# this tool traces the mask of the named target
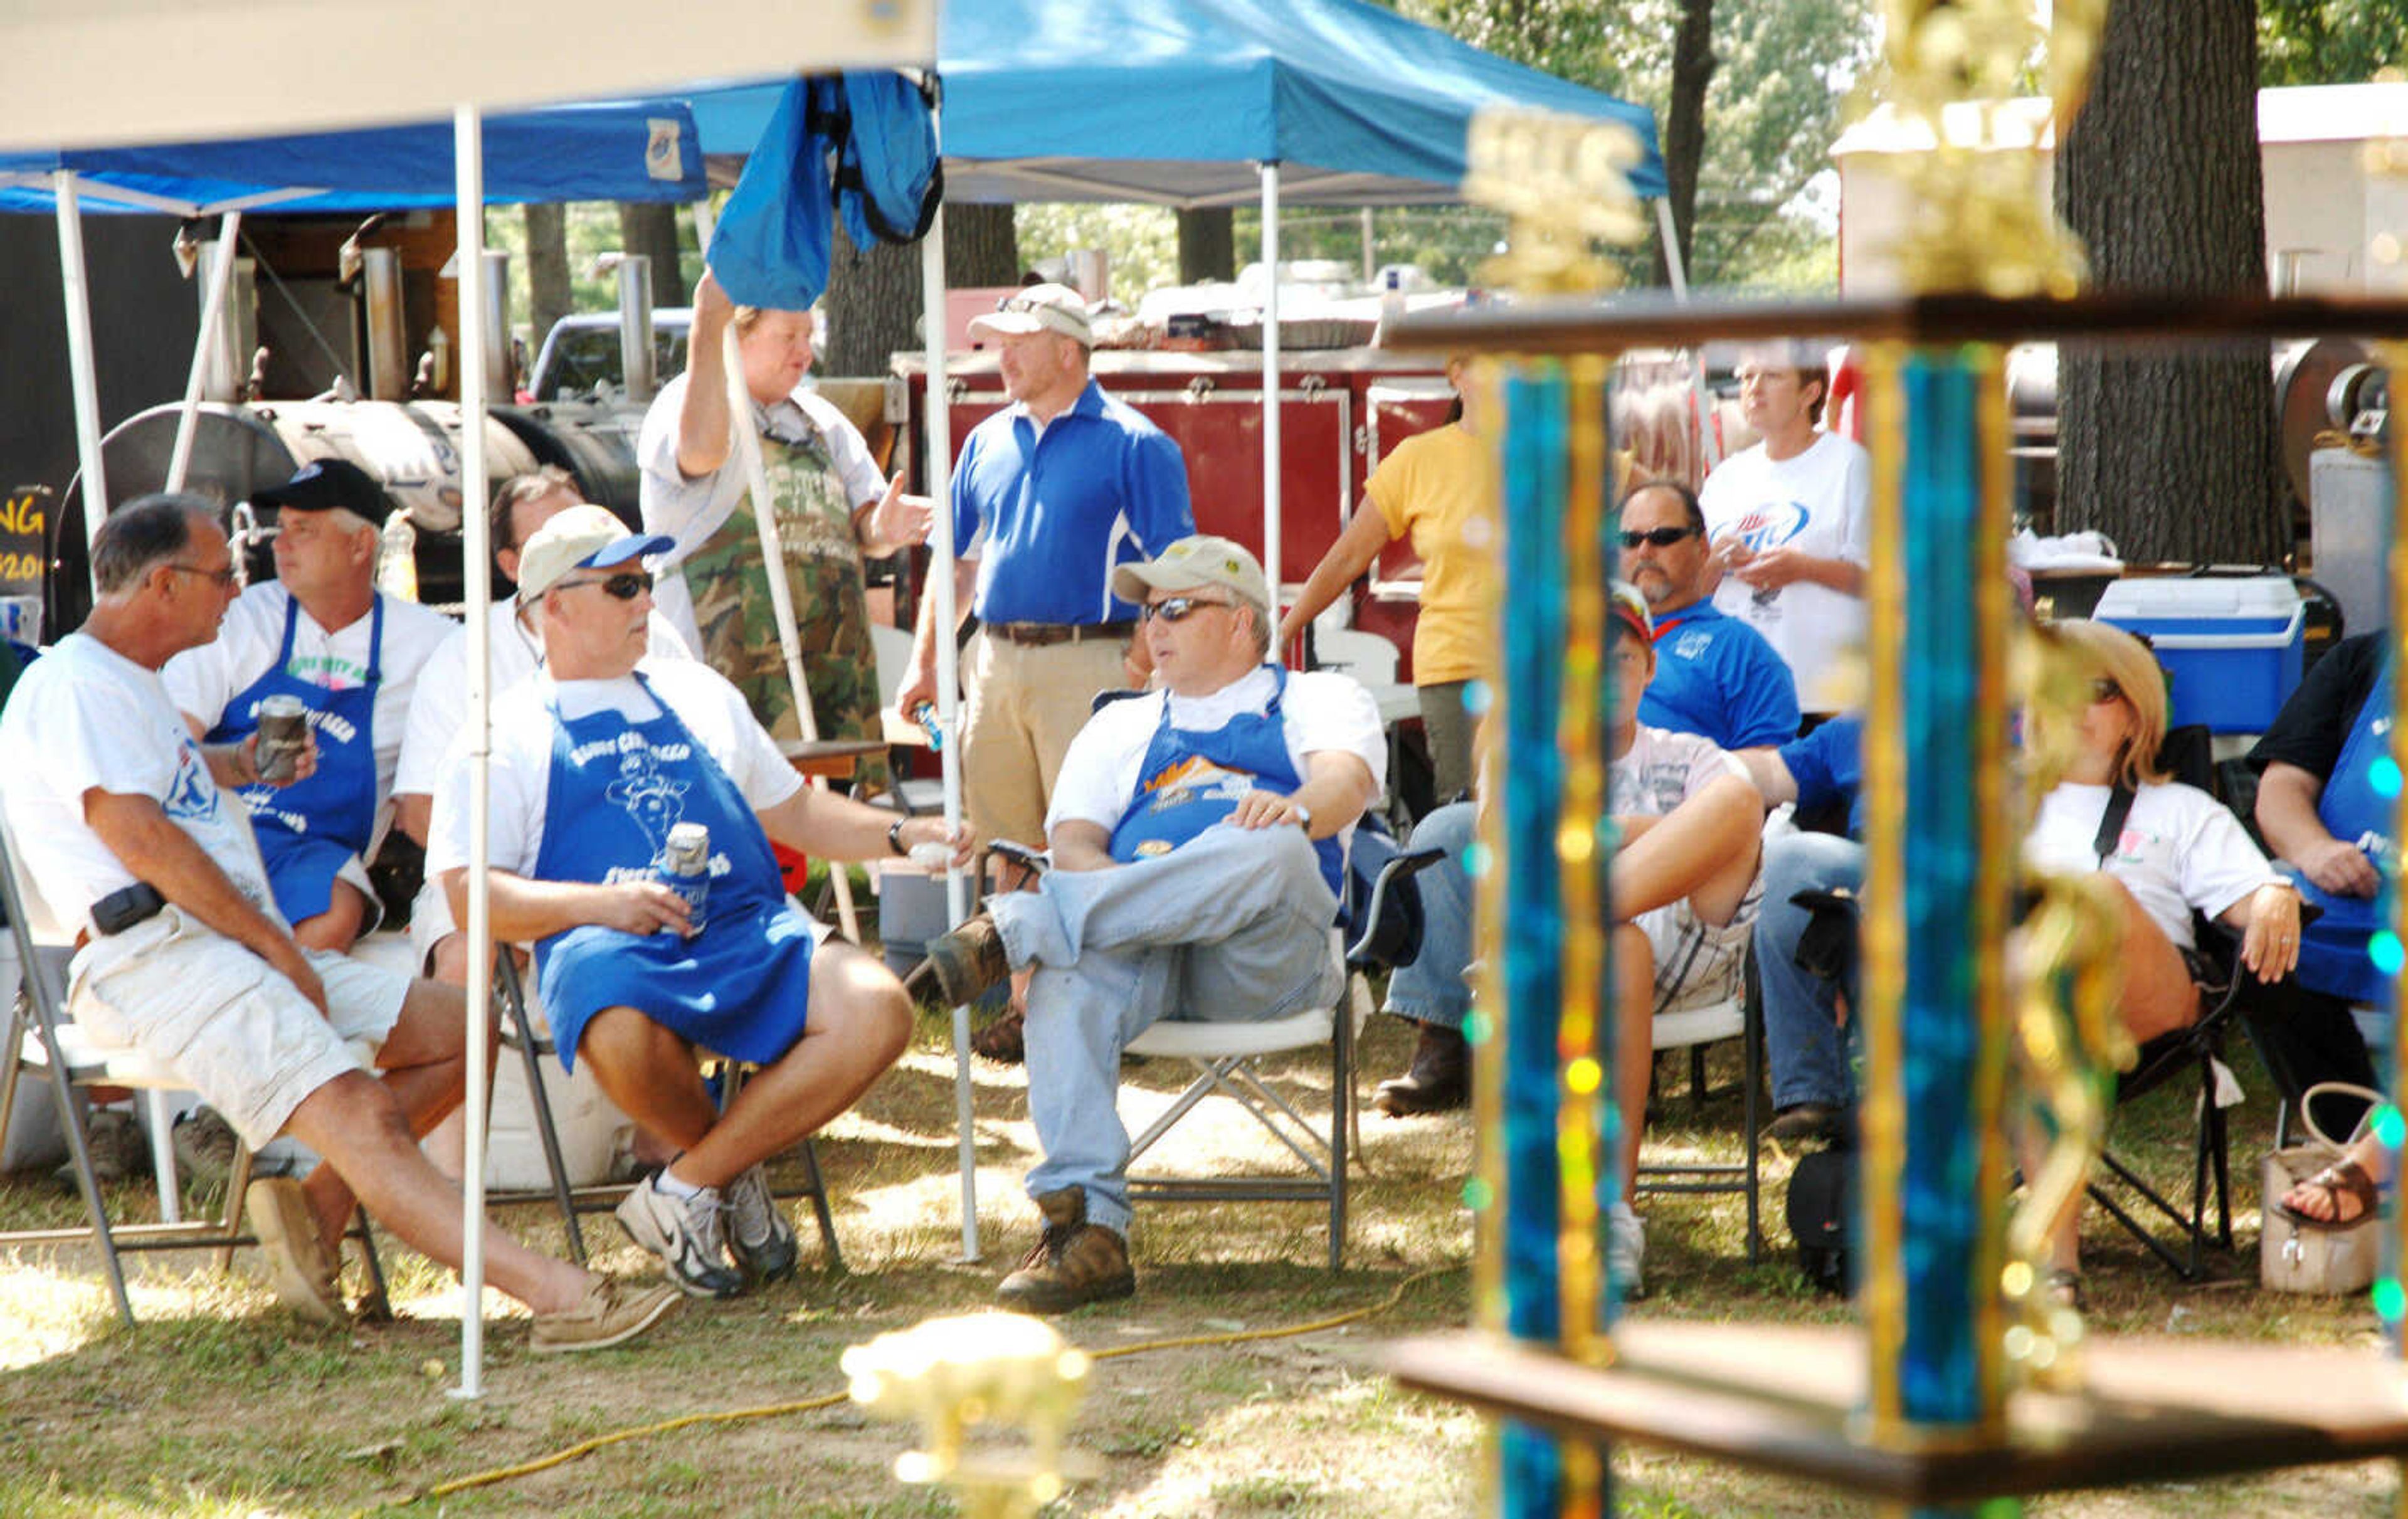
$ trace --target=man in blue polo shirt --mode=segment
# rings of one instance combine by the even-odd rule
[[[1767,1132],[1781,1139],[1799,1139],[1830,1133],[1853,1097],[1846,1035],[1841,1021],[1841,985],[1799,968],[1795,956],[1813,913],[1792,900],[1801,892],[1861,892],[1864,873],[1861,715],[1847,712],[1777,748],[1748,748],[1737,753],[1770,807],[1794,801],[1801,815],[1845,806],[1848,837],[1803,830],[1768,840],[1762,866],[1763,903],[1754,928],[1756,961],[1762,992],[1766,1049],[1776,1114]],[[1854,1003],[1853,977],[1846,992]]]
[[[965,661],[966,713],[961,739],[966,805],[977,840],[1043,841],[1048,800],[1063,759],[1100,689],[1141,683],[1149,672],[1142,645],[1131,649],[1139,611],[1111,590],[1114,566],[1148,560],[1195,531],[1184,463],[1177,445],[1137,410],[1107,396],[1089,376],[1090,314],[1080,294],[1062,285],[1041,284],[1022,291],[970,324],[971,333],[997,345],[999,370],[1012,405],[972,429],[953,470],[951,496],[963,603],[982,623]],[[896,704],[905,716],[936,696],[933,597],[924,597],[910,671]]]
[[[1673,480],[1654,480],[1634,487],[1623,500],[1620,530],[1623,573],[1647,600],[1656,629],[1656,670],[1636,714],[1648,725],[1698,734],[1727,751],[1781,744],[1797,735],[1800,717],[1792,672],[1763,637],[1747,623],[1718,611],[1703,582],[1711,551],[1698,497],[1684,485]]]

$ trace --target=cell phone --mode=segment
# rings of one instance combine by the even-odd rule
[[[156,889],[147,882],[137,881],[133,885],[108,895],[93,904],[92,920],[95,931],[104,936],[116,936],[153,917],[165,908],[165,900]]]

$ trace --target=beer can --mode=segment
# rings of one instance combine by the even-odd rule
[[[681,822],[670,828],[656,868],[658,880],[687,901],[690,913],[689,938],[705,927],[710,878],[710,837],[707,825]]]
[[[254,755],[260,781],[280,785],[296,778],[300,759],[307,746],[308,708],[299,697],[280,694],[263,698],[258,707],[258,738]]]

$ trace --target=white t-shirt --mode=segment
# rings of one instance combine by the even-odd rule
[[[2141,786],[2118,841],[2105,864],[2106,872],[2124,884],[2172,944],[2185,949],[2196,948],[2191,915],[2193,909],[2215,918],[2260,886],[2282,880],[2227,807],[2197,788],[2176,782]],[[2094,845],[2111,791],[2107,786],[2066,782],[2042,798],[2035,823],[2025,842],[2026,860],[2035,867],[2063,873],[2080,873],[2100,868]]]
[[[228,611],[216,641],[178,654],[160,671],[162,681],[178,709],[208,728],[214,727],[236,697],[269,670],[280,652],[290,594],[278,582],[251,586]],[[440,645],[460,631],[456,622],[425,607],[379,593],[384,609],[380,682],[372,715],[380,810],[391,796],[411,702],[423,669]],[[331,635],[305,609],[297,611],[289,673],[330,691],[353,690],[366,680],[373,614],[364,616]]]
[[[1869,564],[1870,455],[1856,442],[1820,432],[1807,451],[1775,463],[1761,444],[1733,456],[1708,475],[1699,494],[1710,538],[1719,540],[1736,535],[1755,552],[1786,547],[1813,556]],[[1804,710],[1835,710],[1843,703],[1822,690],[1842,654],[1863,641],[1867,615],[1862,598],[1800,580],[1762,595],[1734,575],[1726,575],[1714,595],[1717,609],[1756,627],[1790,666]]]
[[[1745,781],[1748,775],[1741,762],[1701,736],[1662,729],[1636,724],[1632,745],[1625,754],[1610,762],[1608,810],[1613,815],[1656,817],[1666,815],[1718,777],[1728,775]]]
[[[0,802],[26,868],[63,924],[82,928],[95,901],[136,883],[136,878],[84,821],[83,794],[91,790],[152,797],[222,870],[250,901],[280,924],[246,810],[240,798],[217,787],[186,724],[157,675],[83,633],[70,635],[32,665],[14,690],[0,723],[0,762],[8,777]]]
[[[494,704],[491,748],[489,860],[491,867],[532,877],[540,848],[548,802],[555,725],[546,702],[556,693],[563,718],[572,720],[609,708],[635,721],[649,721],[660,711],[634,677],[558,682],[539,671]],[[638,666],[652,689],[724,770],[755,812],[775,806],[801,788],[802,779],[753,717],[738,691],[710,667],[693,660],[646,660]],[[435,800],[426,867],[428,876],[466,866],[469,858],[469,757],[463,740],[448,753]]]
[[[701,645],[691,597],[678,566],[724,523],[748,489],[740,463],[734,453],[716,472],[688,480],[677,461],[681,414],[689,376],[681,374],[666,383],[646,412],[638,442],[641,514],[645,532],[674,537],[676,546],[660,559],[654,604],[691,648]],[[842,411],[806,384],[769,408],[753,404],[753,423],[764,436],[788,441],[807,441],[815,432],[823,437],[853,507],[879,500],[888,486],[864,439]]]
[[[1193,732],[1218,730],[1236,715],[1263,715],[1277,687],[1274,673],[1265,666],[1206,696],[1187,697],[1162,691],[1112,702],[1095,714],[1077,735],[1065,756],[1047,814],[1048,832],[1066,820],[1088,821],[1110,830],[1117,825],[1134,795],[1146,752],[1169,703],[1172,726]],[[1369,694],[1350,677],[1334,672],[1290,672],[1282,707],[1283,729],[1291,760],[1299,778],[1309,778],[1306,756],[1334,751],[1355,754],[1369,767],[1375,787],[1385,786],[1386,744],[1376,705]],[[1351,839],[1351,826],[1340,837]]]
[[[444,759],[466,719],[467,705],[467,639],[466,627],[458,627],[434,651],[411,701],[393,787],[394,795],[433,795],[442,772]],[[543,660],[540,635],[517,617],[518,604],[514,596],[490,608],[488,689],[498,698],[532,677]],[[656,609],[650,620],[649,656],[657,659],[691,659],[689,648]]]

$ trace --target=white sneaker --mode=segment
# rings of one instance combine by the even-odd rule
[[[753,1278],[765,1283],[785,1280],[796,1272],[798,1254],[796,1230],[775,1200],[762,1167],[755,1165],[732,1181],[724,1190],[726,1216],[726,1244],[737,1264]]]
[[[743,1278],[727,1263],[722,1214],[724,1207],[720,1190],[706,1187],[690,1198],[679,1198],[661,1190],[658,1175],[631,1191],[614,1211],[619,1224],[632,1240],[660,1259],[670,1281],[690,1297],[729,1297],[743,1290]]]
[[[1642,1291],[1642,1268],[1645,1246],[1644,1224],[1627,1201],[1615,1201],[1611,1207],[1608,1219],[1607,1267],[1612,1287],[1624,1297],[1638,1297]]]

